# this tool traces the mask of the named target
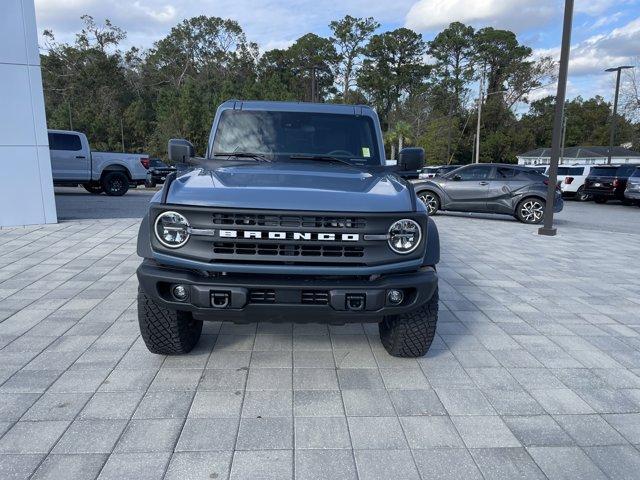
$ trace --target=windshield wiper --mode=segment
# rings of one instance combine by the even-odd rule
[[[271,162],[271,159],[267,158],[264,154],[259,153],[247,152],[216,152],[213,156],[225,156],[229,158],[233,157],[238,158],[248,158],[253,159],[260,162]]]
[[[300,159],[301,160],[324,161],[336,162],[355,167],[353,163],[343,159],[329,155],[313,155],[297,154],[293,154],[288,157],[294,160]]]

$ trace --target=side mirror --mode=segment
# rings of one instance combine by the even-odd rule
[[[193,145],[188,141],[184,139],[170,139],[168,143],[168,156],[171,162],[175,164],[184,163],[188,163],[189,159],[195,156],[195,150]]]
[[[456,174],[452,178],[452,180],[457,181],[463,180],[461,176]]]
[[[423,148],[405,148],[400,151],[399,156],[398,165],[401,170],[408,170],[415,171],[419,170],[423,168],[425,163],[425,153]]]

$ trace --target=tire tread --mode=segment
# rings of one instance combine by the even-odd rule
[[[152,353],[168,355],[174,355],[187,353],[192,350],[200,338],[202,327],[202,321],[193,319],[190,313],[173,311],[165,309],[160,306],[139,289],[138,296],[138,318],[142,337],[147,347]]]
[[[381,341],[386,350],[393,356],[408,358],[422,357],[426,354],[433,341],[436,331],[438,315],[438,290],[437,287],[430,300],[417,309],[406,314],[385,317],[379,325],[379,329]]]

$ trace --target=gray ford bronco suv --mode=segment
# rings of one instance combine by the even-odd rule
[[[139,281],[138,312],[141,335],[151,353],[176,354],[190,352],[201,335],[203,321],[266,322],[378,323],[382,344],[391,355],[402,357],[424,356],[434,338],[438,313],[438,278],[435,270],[440,256],[438,232],[423,203],[418,200],[411,184],[402,178],[402,171],[417,171],[424,163],[423,149],[403,149],[397,167],[386,167],[380,124],[374,110],[364,106],[232,100],[221,104],[215,116],[205,157],[196,159],[193,147],[187,140],[169,140],[169,157],[175,162],[185,162],[190,166],[171,175],[152,201],[139,229],[137,252],[144,259],[137,271]]]

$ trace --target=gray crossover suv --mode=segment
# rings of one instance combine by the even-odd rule
[[[514,216],[523,223],[537,224],[543,220],[548,181],[548,177],[529,168],[506,164],[471,164],[454,170],[444,175],[428,180],[415,182],[415,191],[427,207],[429,214],[433,215],[440,210],[505,214]],[[553,211],[558,212],[562,210],[563,204],[560,190],[557,189]]]

